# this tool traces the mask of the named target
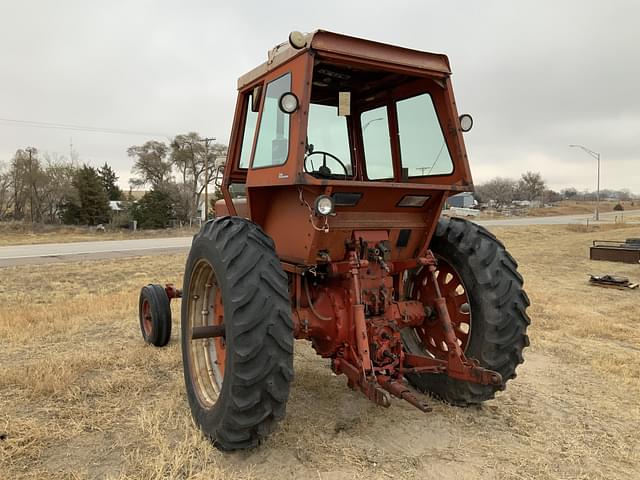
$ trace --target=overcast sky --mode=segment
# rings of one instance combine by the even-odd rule
[[[68,156],[71,142],[82,160],[92,164],[111,163],[126,186],[131,165],[126,147],[192,130],[228,143],[236,92],[236,79],[266,59],[267,50],[286,39],[291,30],[309,31],[320,28],[423,50],[448,54],[451,64],[458,109],[474,115],[474,129],[465,136],[475,184],[496,176],[516,176],[527,170],[540,171],[552,188],[595,189],[596,161],[568,144],[580,143],[602,154],[601,188],[628,188],[640,194],[640,1],[402,1],[386,2],[331,0],[295,2],[257,1],[51,1],[1,1],[0,6],[0,163],[9,161],[16,149],[34,146],[45,152]],[[20,126],[7,120],[50,122],[148,133],[156,135],[127,135]]]

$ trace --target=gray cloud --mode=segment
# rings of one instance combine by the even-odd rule
[[[475,128],[465,137],[476,183],[497,175],[516,176],[526,170],[539,170],[554,188],[570,185],[592,189],[595,185],[595,161],[581,151],[568,148],[569,143],[582,143],[602,153],[604,188],[629,188],[640,193],[640,168],[638,164],[640,129],[640,95],[636,79],[640,77],[640,36],[636,24],[640,14],[640,5],[632,1],[498,1],[418,2],[398,1],[382,5],[371,2],[326,1],[319,3],[183,1],[95,2],[79,1],[53,2],[43,1],[4,2],[0,7],[0,117],[106,127],[171,135],[192,130],[227,141],[232,120],[237,77],[265,59],[268,48],[286,39],[289,30],[327,29],[424,50],[447,53],[451,61],[459,110],[474,114]],[[68,154],[70,140],[83,159],[96,164],[108,161],[126,181],[130,167],[125,148],[150,138],[12,126],[0,121],[0,161],[9,159],[17,148],[33,145],[45,151]]]

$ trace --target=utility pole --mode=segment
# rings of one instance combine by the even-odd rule
[[[205,147],[204,157],[205,183],[205,222],[209,217],[209,213],[208,192],[209,178],[208,157],[209,143],[217,139],[213,137],[211,138],[204,138],[197,141],[203,142]]]
[[[576,144],[572,144],[568,147],[574,147],[582,149],[584,151],[597,160],[597,186],[596,201],[595,220],[599,222],[599,216],[600,186],[600,153],[593,151],[589,149],[584,146]]]
[[[30,211],[31,223],[34,224],[34,189],[35,187],[33,177],[33,166],[32,161],[33,163],[32,155],[33,151],[31,147],[26,149],[29,155],[29,180],[30,202]]]
[[[13,189],[13,193],[14,201],[13,205],[14,215],[15,218],[19,218],[22,214],[21,210],[21,206],[19,209],[19,198],[18,191],[19,193],[18,184],[18,163],[16,158],[12,163]]]

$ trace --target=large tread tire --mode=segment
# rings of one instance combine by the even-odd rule
[[[145,342],[158,347],[166,346],[170,340],[172,319],[170,301],[165,290],[161,285],[155,284],[149,284],[141,289],[139,300],[139,317],[141,332]],[[145,320],[144,305],[146,301],[149,307],[150,321],[149,328],[145,330]]]
[[[259,226],[243,218],[228,216],[208,221],[194,238],[186,266],[183,288],[185,296],[190,291],[191,271],[200,259],[206,259],[214,270],[223,301],[226,350],[223,379],[218,398],[213,406],[206,408],[199,402],[190,371],[186,342],[189,342],[188,319],[189,300],[183,297],[182,308],[182,352],[187,395],[193,417],[203,432],[217,448],[226,451],[255,447],[271,432],[277,421],[283,418],[293,376],[293,329],[287,279],[275,251],[274,243]]]
[[[430,247],[433,253],[448,262],[460,276],[469,299],[471,318],[470,336],[465,353],[467,357],[477,359],[482,367],[501,373],[503,384],[496,386],[476,384],[452,379],[444,374],[407,375],[409,382],[421,391],[430,393],[453,405],[462,406],[477,404],[493,398],[496,390],[504,390],[507,381],[516,377],[516,367],[524,361],[522,351],[530,344],[526,332],[530,320],[525,311],[530,303],[523,289],[523,279],[517,270],[517,263],[497,238],[483,227],[462,218],[440,219]],[[424,352],[415,335],[403,331],[403,339],[408,350],[417,353]]]

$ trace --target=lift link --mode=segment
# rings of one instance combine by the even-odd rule
[[[352,309],[356,339],[357,359],[360,364],[359,368],[343,358],[336,358],[333,362],[333,368],[335,372],[345,374],[349,380],[350,386],[363,392],[365,396],[380,406],[387,407],[391,405],[391,393],[396,394],[382,385],[379,378],[374,374],[372,361],[369,348],[369,341],[365,316],[365,308],[362,299],[360,276],[360,270],[369,266],[368,260],[360,259],[355,249],[349,253],[350,272],[355,300]]]
[[[446,299],[442,296],[437,279],[437,260],[429,249],[425,256],[418,259],[418,263],[426,267],[430,274],[435,291],[435,297],[434,301],[437,315],[437,319],[440,323],[444,336],[447,347],[448,353],[446,372],[449,377],[459,380],[486,385],[494,385],[498,386],[502,384],[502,376],[497,372],[482,368],[476,360],[471,360],[467,359],[459,345],[453,327],[446,303]]]
[[[352,307],[355,330],[356,338],[356,344],[362,365],[363,373],[367,376],[372,370],[372,364],[369,351],[369,342],[366,325],[364,307],[362,299],[360,280],[360,269],[365,268],[368,264],[368,260],[360,260],[356,251],[351,251],[349,255],[353,285],[353,289],[355,296],[355,302]]]

